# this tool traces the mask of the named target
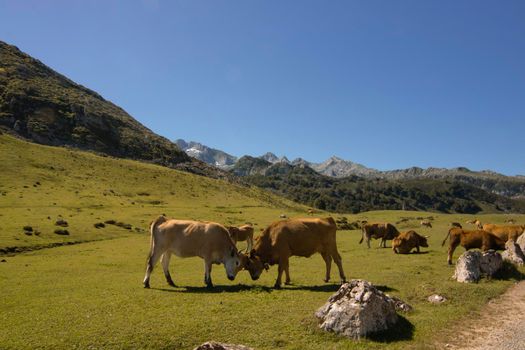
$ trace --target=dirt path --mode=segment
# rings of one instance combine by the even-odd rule
[[[462,325],[462,331],[453,339],[451,339],[445,348],[458,350],[462,349],[477,350],[485,349],[504,350],[525,350],[525,281],[521,281],[512,287],[499,298],[489,302],[486,308],[479,317],[473,320],[471,324]]]

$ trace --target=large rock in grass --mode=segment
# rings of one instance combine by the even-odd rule
[[[209,342],[204,343],[193,349],[196,350],[253,350],[253,349],[243,345],[238,345],[221,343],[213,341],[209,341]]]
[[[382,292],[377,289],[368,282],[363,280],[353,280],[348,283],[343,284],[338,291],[329,298],[327,303],[317,310],[315,314],[320,323],[319,328],[351,338],[356,339],[375,333],[386,330],[395,324],[398,320],[394,301]]]
[[[525,257],[523,252],[520,246],[514,241],[509,239],[506,243],[505,247],[506,249],[502,254],[503,259],[508,261],[517,265],[524,265],[525,261]]]
[[[482,276],[492,277],[503,265],[503,260],[500,254],[492,250],[483,253],[479,251],[467,251],[460,256],[456,264],[455,272],[453,276],[458,282],[467,283],[477,282]]]

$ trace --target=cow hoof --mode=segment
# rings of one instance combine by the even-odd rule
[[[144,283],[144,288],[149,289],[150,287],[149,283]]]
[[[291,281],[287,281],[286,283],[285,281],[285,285],[292,285]]]
[[[274,287],[274,289],[281,289],[281,285],[279,284],[275,284]]]
[[[168,285],[172,287],[176,287],[175,283],[172,281],[168,281]]]
[[[322,280],[326,283],[329,283],[330,280],[328,279],[324,279]]]
[[[213,284],[211,283],[210,283],[205,286],[209,289],[212,289],[213,288]]]

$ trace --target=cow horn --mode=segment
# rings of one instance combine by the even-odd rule
[[[423,237],[428,238],[429,238],[429,235],[427,235]]]

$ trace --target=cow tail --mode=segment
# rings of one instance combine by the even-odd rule
[[[154,244],[155,238],[158,226],[167,221],[167,219],[165,216],[161,215],[162,216],[159,216],[151,223],[150,228],[150,251],[148,256],[148,260],[149,258],[153,254]]]
[[[362,232],[362,236],[360,241],[359,242],[360,245],[362,243],[364,239],[365,231],[364,227],[361,227]]]
[[[444,246],[447,240],[450,235],[450,231],[452,230],[449,230],[445,238],[442,243],[442,246]]]

